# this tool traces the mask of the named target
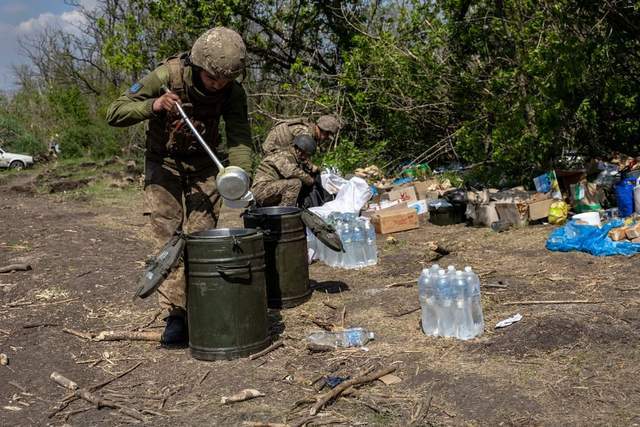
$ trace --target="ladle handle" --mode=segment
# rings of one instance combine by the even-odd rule
[[[223,165],[211,149],[206,143],[192,123],[184,111],[180,104],[176,102],[175,105],[179,112],[182,118],[189,127],[196,138],[200,143],[209,156],[215,164],[221,173],[224,169]],[[161,88],[165,93],[169,93],[170,91],[164,84]]]

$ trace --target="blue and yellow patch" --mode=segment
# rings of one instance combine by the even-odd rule
[[[131,94],[135,94],[140,91],[143,87],[142,83],[136,82],[129,88],[129,93]]]

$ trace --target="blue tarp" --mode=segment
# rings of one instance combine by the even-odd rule
[[[626,241],[615,242],[608,236],[608,232],[614,228],[620,227],[625,223],[621,220],[617,219],[609,222],[600,227],[588,225],[578,224],[574,221],[568,222],[565,226],[555,229],[550,235],[546,244],[546,248],[552,251],[560,251],[564,252],[575,251],[582,251],[597,256],[623,255],[627,256],[631,256],[640,252],[640,244],[633,243]]]

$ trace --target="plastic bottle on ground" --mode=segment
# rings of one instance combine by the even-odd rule
[[[471,314],[474,326],[474,336],[480,336],[484,331],[484,323],[482,309],[479,277],[475,274],[470,266],[466,266],[464,270],[466,274],[467,285],[470,292],[471,308]]]
[[[453,315],[453,307],[452,292],[446,270],[440,269],[438,275],[436,289],[436,298],[437,328],[439,336],[450,337],[454,336],[455,331]]]
[[[362,268],[367,265],[366,250],[366,237],[364,227],[364,223],[361,219],[356,219],[353,223],[353,230],[354,260],[353,260],[355,268]]]
[[[453,284],[454,296],[454,315],[456,328],[456,332],[455,336],[459,339],[466,340],[474,337],[476,332],[472,318],[470,294],[465,272],[457,271],[455,277]]]
[[[344,223],[342,230],[343,231],[342,238],[343,246],[346,252],[342,253],[341,252],[342,258],[341,266],[345,268],[352,268],[353,264],[354,264],[353,259],[354,246],[353,241],[353,231],[352,226],[348,223]]]
[[[374,339],[374,333],[362,328],[357,327],[355,328],[349,328],[342,331],[328,332],[330,331],[320,331],[311,333],[307,338],[308,342],[314,344],[322,346],[327,346],[335,348],[339,348],[359,347],[363,346],[369,341]]]
[[[423,332],[427,335],[438,335],[438,315],[436,308],[435,287],[437,283],[437,276],[435,277],[431,274],[429,269],[424,269],[421,275],[421,283],[419,283],[420,290],[419,299],[421,306],[421,323]]]
[[[367,260],[367,265],[377,265],[377,248],[376,241],[377,241],[375,229],[369,220],[366,220],[365,223],[366,244]]]

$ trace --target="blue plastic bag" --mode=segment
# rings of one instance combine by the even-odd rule
[[[403,177],[401,178],[396,178],[393,182],[392,180],[392,184],[397,185],[399,185],[412,182],[414,181],[414,178],[410,177]]]
[[[628,178],[623,180],[616,184],[614,188],[619,211],[619,215],[624,218],[629,216],[634,213],[634,205],[633,196],[635,184],[635,179],[631,178]]]
[[[580,251],[589,253],[596,256],[600,256],[621,255],[630,256],[640,253],[640,244],[631,243],[626,241],[616,242],[610,239],[608,233],[611,229],[623,226],[624,222],[618,219],[608,222],[601,227],[579,224],[572,220],[564,226],[556,229],[551,233],[547,241],[546,246],[547,250],[564,252],[575,251]]]

